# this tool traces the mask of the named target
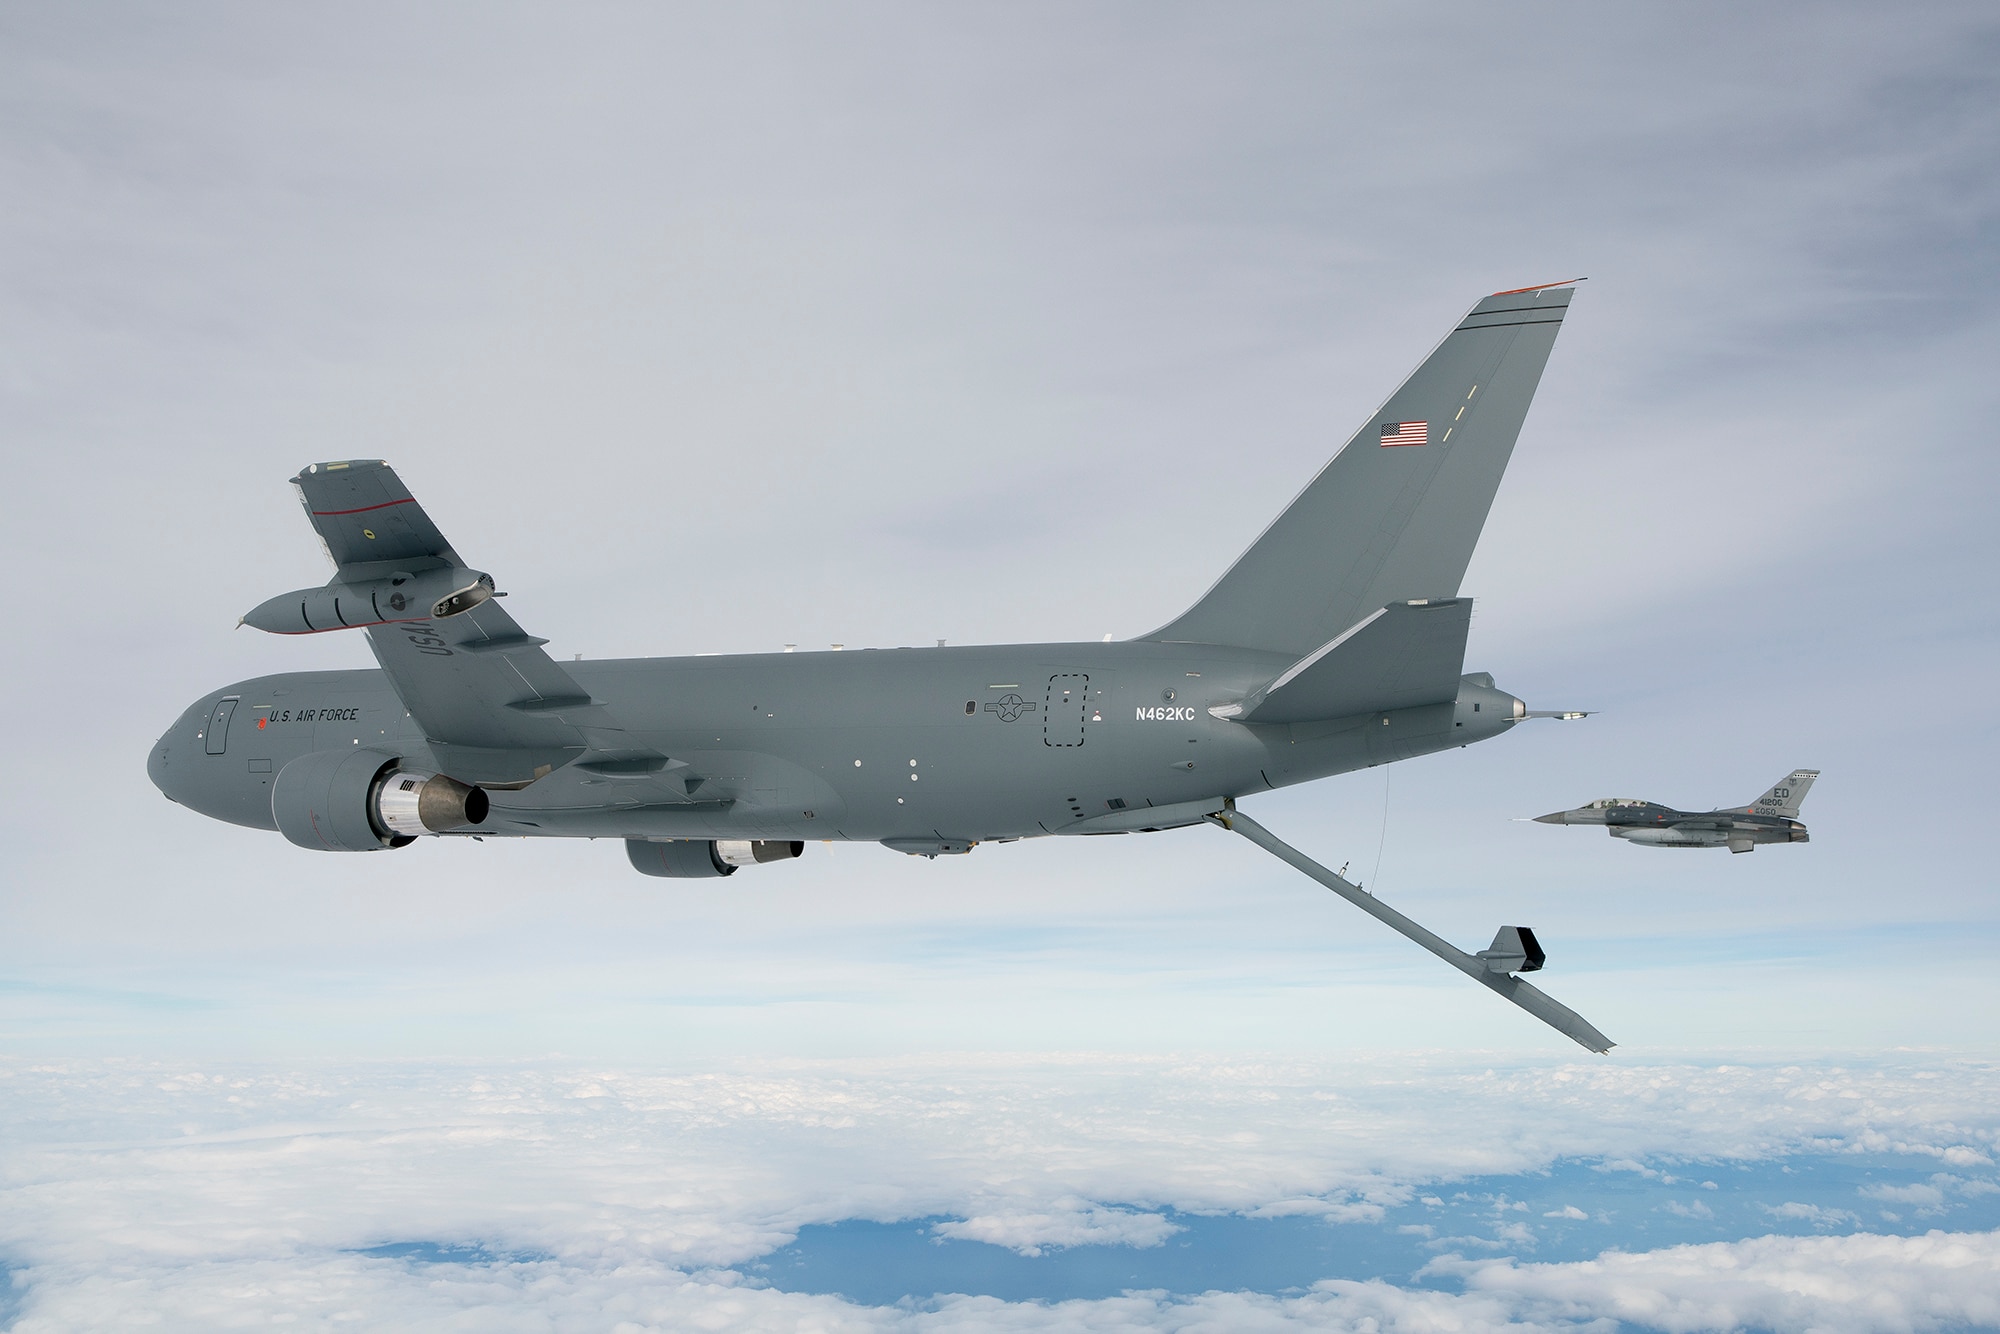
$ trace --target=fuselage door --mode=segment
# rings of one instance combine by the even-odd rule
[[[225,753],[228,728],[239,700],[232,697],[218,701],[208,720],[204,733],[206,754],[221,755]]]
[[[1089,708],[1089,677],[1085,674],[1058,674],[1050,678],[1043,711],[1045,745],[1052,747],[1076,747],[1084,744],[1085,722]]]

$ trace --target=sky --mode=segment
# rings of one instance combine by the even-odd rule
[[[178,6],[0,4],[0,434],[15,761],[0,780],[0,1247],[15,1329],[88,1328],[135,1309],[201,1329],[248,1283],[309,1325],[347,1310],[430,1329],[505,1307],[527,1328],[1034,1325],[1058,1308],[983,1290],[940,1305],[886,1239],[862,1266],[908,1309],[780,1288],[774,1256],[807,1271],[878,1224],[1019,1257],[1029,1290],[1061,1262],[1222,1236],[1204,1219],[1338,1215],[1364,1176],[1419,1201],[1442,1180],[1551,1184],[1616,1163],[1743,1162],[1755,1189],[1663,1250],[1628,1218],[1603,1223],[1617,1274],[1540,1221],[1402,1266],[1214,1297],[1076,1296],[1075,1328],[1405,1325],[1942,1328],[2000,1322],[1938,1278],[2000,1263],[1989,1214],[2000,925],[1984,810],[1994,603],[2000,21],[1983,5],[1522,5]],[[1127,637],[1164,624],[1197,597],[1479,295],[1584,276],[1463,590],[1477,601],[1467,665],[1535,706],[1596,714],[1246,802],[1260,821],[1463,946],[1527,921],[1550,950],[1542,985],[1621,1044],[1597,1061],[1220,831],[1016,843],[934,863],[852,845],[690,887],[640,879],[613,843],[424,843],[390,857],[319,857],[169,805],[144,778],[145,749],[192,699],[263,672],[371,665],[364,643],[233,630],[249,606],[327,575],[285,479],[314,460],[385,457],[558,658]],[[1694,807],[1744,802],[1795,767],[1819,768],[1805,846],[1669,855],[1520,819],[1617,794]],[[1799,1305],[1689,1275],[1877,1271],[1884,1304]],[[1604,1082],[1579,1103],[1535,1095],[1487,1128],[1462,1113],[1542,1089],[1525,1071]],[[426,1181],[431,1213],[381,1191],[336,1208],[345,1162],[370,1182]],[[1796,1116],[1800,1080],[1866,1109],[1831,1129]],[[1644,1132],[1661,1094],[1716,1084],[1671,1136]],[[1354,1080],[1396,1087],[1329,1128],[1309,1115]],[[1219,1124],[1268,1104],[1284,1123],[1246,1150]],[[1866,1174],[1806,1201],[1786,1181],[1831,1163]],[[870,1104],[836,1152],[815,1138],[847,1097]],[[1865,1189],[1934,1194],[1891,1221]],[[1509,1151],[1466,1155],[1468,1125]],[[1383,1213],[1356,1228],[1443,1226]]]

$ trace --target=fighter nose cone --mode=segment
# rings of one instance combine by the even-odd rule
[[[1555,824],[1567,823],[1568,811],[1552,813],[1533,818],[1535,822]]]

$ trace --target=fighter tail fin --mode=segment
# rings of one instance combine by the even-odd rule
[[[1566,284],[1497,294],[1481,300],[1201,600],[1174,621],[1143,639],[1239,645],[1304,656],[1380,607],[1408,600],[1455,597],[1572,295]]]
[[[1799,815],[1801,805],[1820,771],[1800,769],[1794,771],[1759,797],[1748,809],[1754,813],[1794,818]]]

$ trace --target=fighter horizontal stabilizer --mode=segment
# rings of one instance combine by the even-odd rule
[[[1236,706],[1223,706],[1216,715],[1254,724],[1305,722],[1450,702],[1458,697],[1472,604],[1468,597],[1397,602],[1379,609],[1303,658]]]
[[[1258,823],[1229,804],[1206,817],[1212,822],[1243,836],[1316,881],[1593,1052],[1606,1053],[1615,1045],[1586,1020],[1513,973],[1540,969],[1546,957],[1531,928],[1503,926],[1490,948],[1473,955],[1460,950],[1351,882],[1283,842]]]

